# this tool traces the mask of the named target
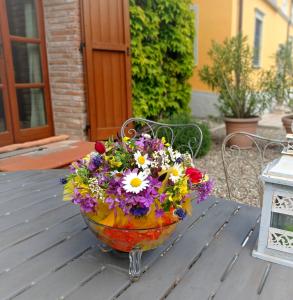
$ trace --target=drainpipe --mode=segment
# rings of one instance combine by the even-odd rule
[[[238,33],[241,34],[242,34],[242,30],[243,16],[243,0],[239,0],[239,10],[238,15],[239,13],[238,26]]]
[[[292,16],[293,10],[293,0],[291,2],[290,11],[288,23],[287,30],[287,40],[286,38],[287,44],[289,40],[290,30],[291,22],[293,15]]]

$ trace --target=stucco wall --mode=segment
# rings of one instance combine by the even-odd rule
[[[280,13],[271,6],[266,3],[266,1],[260,0],[245,0],[245,3],[243,11],[243,34],[248,36],[249,44],[253,47],[254,38],[255,22],[255,13],[257,9],[264,14],[263,19],[263,28],[261,42],[260,65],[261,69],[267,69],[275,64],[274,56],[278,49],[280,44],[286,43],[288,23]]]
[[[193,92],[190,106],[194,115],[199,116],[203,116],[203,112],[207,115],[215,115],[215,110],[212,105],[216,100],[217,96],[204,84],[199,80],[198,71],[204,64],[209,64],[208,50],[210,49],[212,40],[222,42],[226,37],[231,37],[236,35],[238,31],[239,15],[239,0],[192,0],[198,7],[198,26],[197,30],[198,48],[198,64],[195,68],[193,77],[190,81],[192,86]],[[261,42],[261,52],[260,67],[266,69],[274,64],[274,56],[280,44],[286,42],[288,23],[281,11],[281,6],[284,0],[243,0],[243,34],[248,36],[248,40],[251,47],[253,48],[255,24],[255,13],[256,9],[264,13],[263,24],[263,30]],[[287,14],[289,17],[290,11],[290,1],[288,0]],[[293,37],[293,26],[291,26],[290,33]],[[269,4],[270,1],[275,4],[278,9],[274,8],[274,5]],[[203,110],[202,105],[207,105]]]
[[[194,70],[194,74],[190,81],[194,90],[201,91],[210,91],[208,87],[199,80],[198,74],[198,70],[205,64],[209,63],[209,58],[207,53],[211,46],[213,40],[220,42],[231,35],[232,15],[232,4],[231,0],[194,0],[193,3],[197,5],[198,9],[198,28],[196,33],[198,41],[198,63]]]

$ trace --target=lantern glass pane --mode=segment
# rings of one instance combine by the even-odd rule
[[[272,213],[271,223],[271,227],[277,228],[280,229],[287,231],[293,232],[293,216],[277,213],[273,212],[275,213]]]

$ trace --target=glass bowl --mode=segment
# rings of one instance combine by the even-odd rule
[[[159,246],[169,239],[173,232],[174,232],[179,221],[177,221],[167,225],[163,225],[159,227],[139,229],[117,228],[100,224],[94,221],[85,213],[81,212],[84,219],[89,228],[97,238],[101,242],[112,249],[129,253],[129,276],[133,281],[138,279],[141,274],[141,258],[142,252],[157,248]]]
[[[107,225],[100,224],[94,221],[86,214],[82,213],[83,218],[90,229],[101,242],[113,249],[124,252],[130,252],[133,248],[138,248],[144,251],[150,250],[156,248],[166,241],[169,238],[176,228],[178,222],[174,222],[170,224],[161,226],[160,227],[139,229],[118,228],[106,226]]]

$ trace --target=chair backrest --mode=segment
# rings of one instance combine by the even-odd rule
[[[227,135],[222,144],[222,158],[229,200],[231,200],[243,202],[250,205],[257,206],[262,206],[263,188],[263,184],[260,178],[260,175],[265,165],[269,162],[279,157],[281,153],[287,145],[288,141],[275,140],[244,132],[237,132]],[[239,135],[252,141],[252,147],[248,149],[242,149],[235,145],[231,145],[231,140]]]
[[[201,147],[202,143],[203,135],[201,130],[198,125],[193,123],[189,124],[173,124],[161,123],[141,118],[131,118],[126,120],[122,126],[120,134],[122,138],[126,136],[132,138],[136,138],[143,133],[147,133],[155,138],[160,138],[164,136],[169,143],[173,146],[177,145],[176,146],[177,150],[184,152],[189,152],[193,159],[195,159]],[[182,139],[187,129],[189,129],[188,137],[190,137],[186,143],[180,142],[187,139]]]

